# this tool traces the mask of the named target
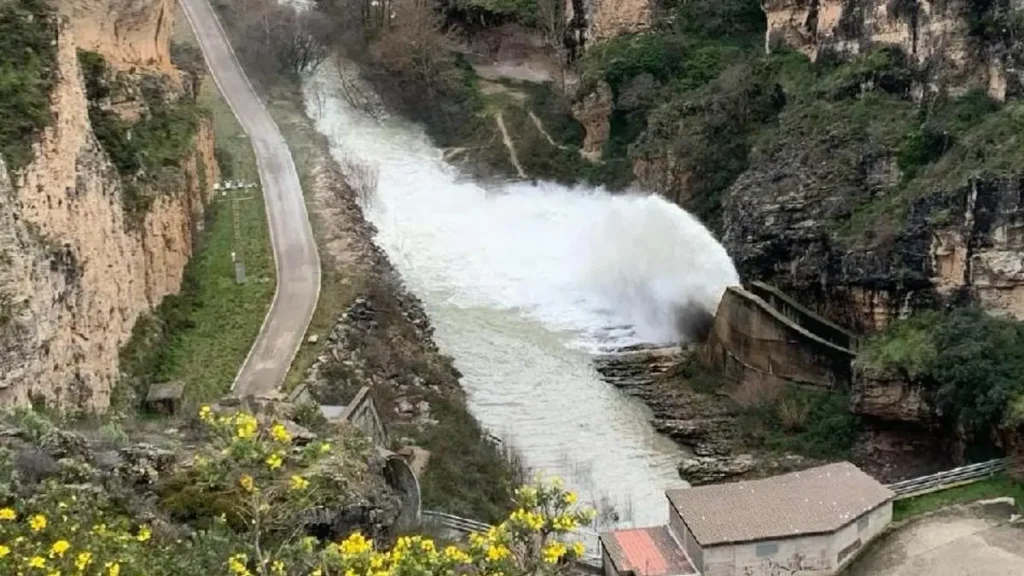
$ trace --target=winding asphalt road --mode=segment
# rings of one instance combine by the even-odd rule
[[[277,274],[277,287],[273,302],[256,339],[232,386],[234,396],[269,395],[281,386],[304,336],[318,300],[320,284],[320,263],[295,164],[283,135],[252,87],[236,57],[214,11],[207,0],[179,0],[199,43],[212,76],[252,143],[256,156],[269,224]]]

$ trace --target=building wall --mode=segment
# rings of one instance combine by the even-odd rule
[[[678,542],[682,544],[684,550],[692,562],[695,568],[699,572],[703,572],[703,567],[704,557],[702,548],[683,521],[679,513],[670,501],[668,505],[669,509],[669,528]]]
[[[601,556],[602,554],[602,563],[604,576],[618,576],[618,572],[616,570],[612,561],[611,560],[609,555],[602,545]]]
[[[803,576],[825,575],[830,573],[834,562],[831,535],[818,535],[779,540],[708,547],[704,548],[705,576],[777,576],[799,572]],[[761,547],[775,545],[775,553],[758,556],[758,552]]]
[[[855,556],[856,552],[868,542],[880,534],[892,520],[892,505],[891,501],[843,527],[835,533],[753,543],[730,544],[703,548],[703,576],[779,576],[798,573],[802,576],[824,576],[836,573],[838,569]],[[773,544],[775,548],[774,554],[765,549]],[[681,520],[673,519],[681,525]]]
[[[832,547],[831,554],[836,567],[840,567],[853,558],[862,547],[877,536],[891,523],[893,506],[891,501],[880,506],[858,520],[847,525],[837,531],[832,539]]]

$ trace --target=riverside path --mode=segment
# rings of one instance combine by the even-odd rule
[[[318,299],[320,284],[320,263],[295,164],[283,135],[247,78],[212,7],[207,0],[179,0],[199,43],[212,77],[250,139],[256,156],[269,225],[277,276],[277,286],[273,302],[256,339],[232,386],[233,395],[269,395],[281,386],[304,336]]]

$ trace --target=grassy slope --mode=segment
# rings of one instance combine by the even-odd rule
[[[163,380],[185,380],[188,399],[198,401],[216,397],[225,392],[232,382],[261,326],[275,289],[275,274],[263,201],[259,189],[244,193],[253,199],[238,202],[238,214],[242,241],[239,247],[235,244],[231,203],[218,199],[212,206],[199,251],[194,255],[186,274],[196,285],[184,328],[169,335],[168,346],[156,374]],[[248,139],[211,79],[205,78],[198,101],[212,112],[219,160],[225,164],[222,170],[234,178],[258,183],[255,158]],[[234,283],[234,268],[230,257],[233,250],[245,255],[248,282],[240,287]],[[195,44],[195,40],[184,18],[179,16],[176,22],[173,39],[178,42]]]
[[[894,502],[893,520],[898,521],[902,520],[951,505],[971,502],[986,499],[1009,496],[1015,498],[1017,507],[1020,512],[1024,514],[1024,484],[1015,482],[1004,475],[999,475],[990,479],[913,498]]]

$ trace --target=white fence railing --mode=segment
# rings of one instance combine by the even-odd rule
[[[1005,470],[1007,463],[1006,459],[997,459],[981,463],[973,464],[926,476],[911,479],[887,485],[896,495],[897,500],[913,497],[981,480]]]

